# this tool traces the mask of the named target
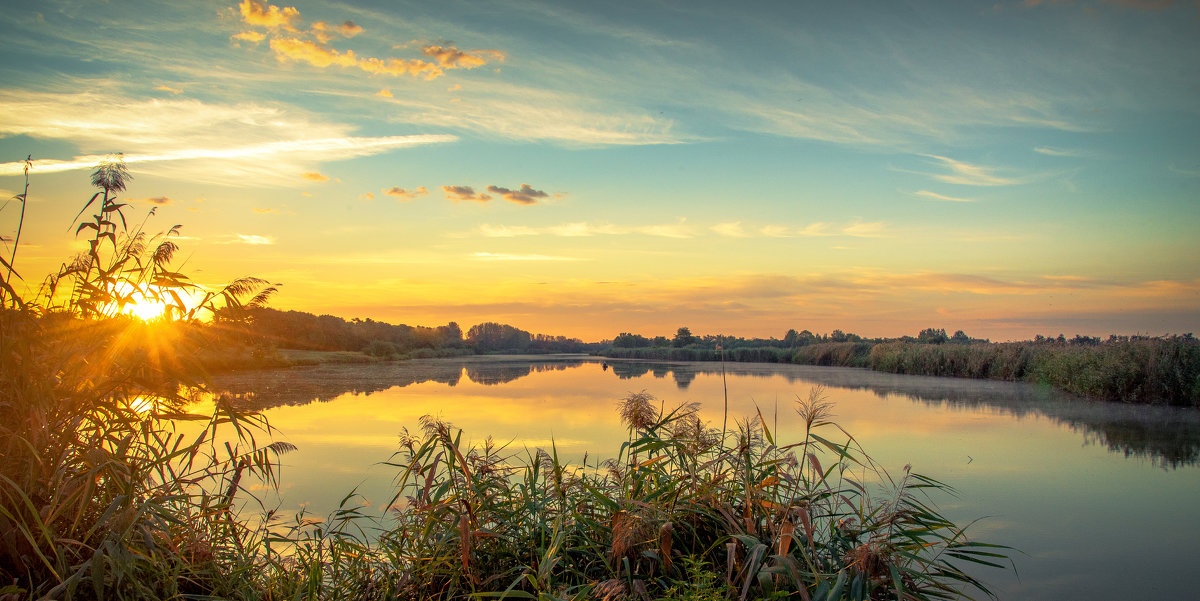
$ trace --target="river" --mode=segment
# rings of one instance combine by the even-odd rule
[[[834,421],[854,436],[876,462],[895,473],[905,466],[953,486],[958,494],[933,498],[946,515],[961,524],[980,519],[967,530],[976,539],[1015,547],[1014,570],[973,570],[1003,599],[1194,599],[1200,584],[1195,555],[1200,526],[1200,411],[1087,401],[1028,384],[884,374],[860,369],[764,364],[651,363],[561,356],[417,360],[394,364],[334,365],[222,375],[214,383],[231,392],[251,392],[281,439],[299,447],[282,458],[279,495],[263,491],[263,498],[288,512],[299,508],[323,516],[353,489],[373,508],[387,503],[394,493],[391,469],[381,465],[395,450],[402,430],[418,430],[422,415],[435,415],[462,429],[466,441],[494,437],[516,453],[553,444],[567,461],[614,456],[627,434],[616,413],[617,401],[632,392],[649,392],[669,408],[684,402],[700,402],[702,418],[720,429],[728,396],[728,423],[762,413],[778,438],[793,441],[803,435],[794,401],[819,384],[834,403]]]

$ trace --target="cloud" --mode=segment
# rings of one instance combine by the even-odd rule
[[[360,195],[360,199],[369,200],[373,200],[375,197],[374,193],[370,192],[367,192]]]
[[[312,41],[295,38],[272,38],[269,46],[281,63],[290,60],[310,63],[310,65],[322,68],[334,65],[346,67],[356,67],[371,74],[408,75],[423,77],[429,81],[443,75],[443,70],[433,63],[414,59],[384,59],[365,57],[359,57],[351,50],[340,52]]]
[[[533,228],[526,226],[495,226],[487,224],[479,225],[479,233],[486,237],[504,238],[513,237],[538,235],[539,231]]]
[[[320,182],[324,182],[329,180],[329,177],[322,174],[318,172],[306,172],[301,174],[302,178],[309,181]]]
[[[250,42],[257,44],[266,38],[266,35],[260,32],[254,31],[247,31],[232,35],[232,39]]]
[[[323,43],[327,43],[333,36],[333,32],[345,38],[353,38],[362,32],[363,28],[357,25],[352,21],[346,20],[342,24],[332,26],[324,22],[314,22],[311,27],[313,35]]]
[[[300,32],[296,26],[300,21],[300,12],[294,7],[282,8],[256,0],[245,0],[239,6],[244,22],[250,25],[265,27],[272,31],[268,46],[280,62],[294,61],[307,63],[317,68],[326,68],[331,66],[354,67],[371,74],[410,75],[431,80],[441,76],[448,69],[471,69],[487,64],[490,60],[503,61],[506,55],[498,50],[481,50],[463,51],[450,45],[430,45],[422,48],[422,54],[433,59],[433,62],[417,59],[381,58],[360,56],[352,50],[339,51],[326,45],[337,35],[347,39],[355,37],[363,31],[362,27],[348,20],[338,25],[331,25],[323,21],[313,22],[308,32]],[[260,32],[245,32],[233,35],[233,39],[258,43],[268,36]],[[277,36],[275,31],[281,29],[291,32],[291,36]]]
[[[484,56],[489,57],[499,62],[503,62],[506,54],[497,50],[481,50],[463,51],[451,46],[430,45],[422,48],[422,53],[434,59],[437,64],[448,69],[472,69],[487,64],[488,60]]]
[[[1049,156],[1062,157],[1078,157],[1083,156],[1083,152],[1072,150],[1068,150],[1046,147],[1036,147],[1032,150],[1037,153]]]
[[[212,104],[193,99],[159,98],[128,98],[98,85],[78,85],[90,91],[62,93],[15,89],[0,90],[0,136],[25,135],[41,140],[66,140],[79,147],[82,153],[70,159],[49,158],[34,161],[34,171],[44,173],[93,168],[113,149],[123,149],[125,162],[138,172],[151,173],[191,181],[201,181],[236,186],[298,185],[294,174],[310,170],[314,163],[380,154],[396,148],[454,141],[455,135],[420,136],[356,137],[347,135],[351,126],[325,122],[303,111],[253,103]],[[20,175],[23,162],[0,163],[0,175]]]
[[[271,208],[259,208],[255,207],[257,208],[253,208],[253,212],[257,214],[264,214],[262,215],[271,214],[281,214],[281,211]]]
[[[277,6],[267,4],[259,0],[243,0],[239,5],[240,13],[247,24],[275,29],[279,28],[294,30],[294,23],[300,19],[300,12],[294,7],[287,7],[281,8]]]
[[[485,261],[578,261],[583,259],[569,257],[564,257],[540,255],[537,254],[523,255],[496,253],[482,252],[476,252],[471,255],[471,259]]]
[[[768,237],[774,237],[778,238],[783,237],[791,237],[792,228],[783,225],[775,224],[771,224],[762,227],[760,230],[761,234]]]
[[[178,88],[171,87],[166,85],[159,85],[154,88],[154,90],[168,92],[177,95],[183,92],[183,90]]]
[[[452,186],[444,185],[441,188],[444,193],[446,198],[455,202],[464,201],[469,201],[486,202],[491,200],[491,196],[481,193],[477,194],[471,186],[464,186],[456,185]]]
[[[875,238],[884,236],[883,231],[887,225],[883,222],[857,222],[842,228],[841,233],[847,236],[869,238]]]
[[[937,162],[952,172],[948,174],[926,174],[933,178],[946,183],[974,186],[1006,186],[1022,183],[1020,180],[993,175],[994,168],[976,165],[937,155],[925,154],[924,156]]]
[[[933,200],[955,202],[975,202],[975,199],[956,197],[948,196],[926,190],[920,190],[913,193],[914,195],[919,196]]]
[[[175,201],[173,199],[165,196],[160,196],[158,197],[151,197],[140,199],[135,199],[136,202],[142,202],[161,206],[169,204]]]
[[[814,222],[797,231],[797,235],[807,237],[830,236],[835,234],[829,230],[829,224],[822,222]]]
[[[719,235],[729,237],[745,237],[748,235],[742,227],[740,222],[729,222],[715,225],[710,227],[710,229]]]
[[[393,93],[385,88],[380,90],[375,94],[378,96],[388,98],[394,98]]]
[[[634,231],[646,235],[679,239],[691,238],[695,235],[688,226],[684,222],[687,220],[681,218],[678,223],[657,225],[641,226],[634,228]]]
[[[528,184],[523,183],[518,190],[513,190],[493,185],[487,186],[487,190],[509,201],[520,204],[534,204],[538,202],[538,199],[543,199],[549,196],[546,192],[534,189]]]
[[[228,236],[223,240],[215,243],[219,244],[235,244],[258,245],[270,245],[274,244],[274,239],[266,236],[256,235],[235,234]]]
[[[618,228],[610,224],[591,224],[584,222],[570,222],[545,228],[546,232],[559,237],[587,237],[604,234],[614,234],[627,233],[628,230]]]
[[[397,187],[386,188],[382,190],[384,194],[394,196],[403,201],[407,202],[424,195],[428,194],[427,187],[421,186],[411,190]]]

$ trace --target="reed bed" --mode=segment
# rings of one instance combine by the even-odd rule
[[[369,514],[351,491],[332,514],[322,519],[267,510],[253,492],[260,483],[275,486],[278,457],[294,448],[272,440],[272,428],[247,399],[215,394],[206,412],[195,409],[206,389],[200,357],[213,344],[194,326],[198,310],[238,314],[263,302],[273,289],[247,277],[205,296],[202,306],[185,306],[179,295],[197,288],[170,266],[175,228],[157,239],[127,228],[117,196],[127,176],[120,162],[101,165],[92,176],[99,190],[84,207],[98,210],[76,230],[90,232],[88,250],[67,264],[30,297],[18,294],[15,261],[19,230],[0,271],[0,601],[32,599],[600,599],[734,599],[792,597],[804,599],[943,599],[988,589],[962,568],[974,564],[1001,567],[1006,548],[968,540],[962,530],[937,512],[927,494],[949,491],[946,485],[905,469],[895,480],[873,464],[852,438],[830,422],[831,406],[818,389],[796,405],[806,425],[797,442],[779,442],[761,415],[718,430],[702,422],[694,405],[664,412],[650,395],[632,394],[618,405],[630,438],[606,460],[570,466],[553,449],[513,452],[489,439],[471,445],[450,424],[430,418],[404,437],[389,463],[397,470],[396,495],[381,515]],[[116,316],[137,290],[166,303],[165,323],[149,323]]]

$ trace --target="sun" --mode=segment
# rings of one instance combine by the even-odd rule
[[[167,311],[167,305],[156,297],[156,291],[152,285],[136,285],[126,282],[122,282],[116,286],[116,296],[124,299],[123,303],[110,302],[104,310],[104,314],[112,316],[123,315],[133,317],[146,322],[156,321],[163,319]]]
[[[143,321],[152,321],[160,319],[164,316],[166,309],[166,304],[152,299],[144,297],[130,304],[126,304],[121,313],[135,317]]]

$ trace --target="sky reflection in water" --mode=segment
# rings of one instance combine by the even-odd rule
[[[982,571],[1003,599],[1187,598],[1197,583],[1190,565],[1194,538],[1200,527],[1192,506],[1200,494],[1200,412],[1076,400],[1033,385],[893,375],[853,369],[747,364],[725,365],[724,383],[720,364],[660,364],[586,360],[522,361],[489,359],[433,360],[388,365],[338,366],[226,375],[216,383],[234,392],[255,391],[255,402],[285,439],[300,449],[284,457],[280,505],[285,511],[301,505],[321,516],[354,488],[374,507],[391,500],[393,469],[378,465],[389,458],[403,429],[418,430],[421,415],[436,415],[464,430],[464,440],[479,442],[490,435],[518,455],[552,443],[568,462],[614,456],[627,435],[616,414],[617,401],[631,392],[648,391],[668,407],[697,401],[709,426],[721,429],[726,386],[729,400],[729,425],[761,413],[782,443],[798,441],[803,428],[794,410],[795,400],[820,384],[835,404],[835,421],[855,438],[877,462],[895,474],[905,465],[956,487],[959,496],[934,499],[950,517],[964,523],[987,516],[970,530],[980,539],[1011,545],[1026,553],[1016,558],[1019,574]],[[834,430],[824,433],[833,439],[845,438]]]

